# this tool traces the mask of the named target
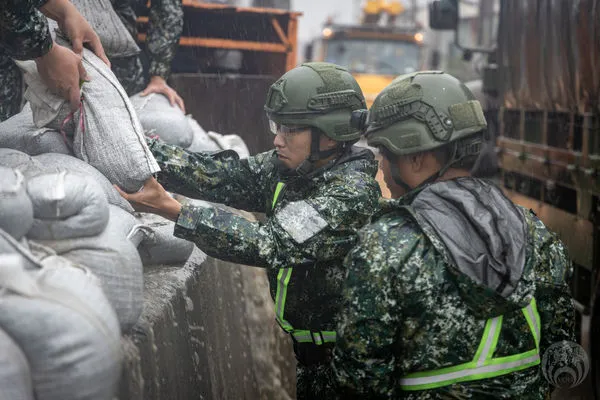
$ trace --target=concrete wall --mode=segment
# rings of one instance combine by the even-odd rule
[[[268,292],[268,285],[264,270],[224,262],[211,258],[196,250],[186,265],[182,267],[162,266],[148,269],[145,273],[145,309],[134,331],[122,338],[126,357],[118,400],[261,399],[295,399],[295,361],[289,340],[274,322],[273,305]]]

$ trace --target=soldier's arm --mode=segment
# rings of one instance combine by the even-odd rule
[[[535,297],[541,321],[540,355],[543,355],[548,346],[561,341],[576,341],[575,334],[575,311],[569,286],[569,282],[572,271],[572,264],[563,245],[556,235],[548,231],[540,221],[535,218],[536,222],[535,232],[537,245],[535,249],[538,262],[536,269],[537,284]]]
[[[401,300],[397,294],[399,290],[391,273],[392,269],[387,264],[389,260],[387,250],[382,242],[382,236],[385,232],[368,228],[361,231],[359,244],[349,253],[345,260],[348,272],[337,332],[336,347],[334,351],[333,365],[340,392],[344,394],[343,398],[355,398],[384,399],[392,398],[394,384],[393,380],[395,364],[394,349],[401,320],[398,310]]]
[[[180,36],[183,30],[183,8],[181,0],[152,0],[150,8],[148,34],[146,41],[146,46],[150,60],[149,73],[150,77],[157,76],[166,80],[170,74],[171,64],[176,52]]]
[[[47,0],[0,0],[0,44],[10,56],[16,59],[23,60],[38,58],[46,54],[52,46],[52,40],[49,30],[47,21],[41,12],[37,9],[45,4]]]
[[[322,262],[343,257],[355,243],[355,232],[366,222],[377,206],[378,188],[373,180],[374,187],[362,190],[359,183],[353,186],[339,185],[309,199],[289,203],[277,210],[273,216],[263,223],[249,221],[241,217],[220,209],[188,206],[183,206],[175,228],[175,235],[194,242],[201,248],[213,256],[233,262],[275,269],[292,267],[311,266],[318,262]]]
[[[240,160],[238,155],[233,151],[226,151],[214,154],[204,153],[193,153],[176,146],[167,144],[158,140],[148,139],[148,145],[161,169],[157,176],[158,181],[168,191],[174,192],[189,197],[219,203],[252,212],[265,212],[264,193],[268,190],[264,186],[263,176],[265,172],[263,168],[263,160],[269,157],[269,153],[260,154],[245,160]]]

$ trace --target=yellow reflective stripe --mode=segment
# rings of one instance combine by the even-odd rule
[[[285,320],[284,317],[285,304],[287,295],[287,287],[289,283],[292,273],[293,268],[285,268],[279,270],[277,281],[277,287],[275,303],[275,311],[276,317],[282,328],[288,332],[292,332],[293,328],[290,323]]]
[[[291,334],[297,342],[302,343],[315,343],[316,345],[320,345],[324,343],[330,343],[336,341],[336,331],[328,331],[312,332],[308,330],[294,330]]]
[[[492,318],[487,320],[478,349],[472,361],[467,363],[432,371],[426,371],[409,374],[400,379],[402,389],[408,391],[423,390],[442,387],[461,382],[483,379],[504,375],[512,372],[522,370],[540,364],[539,350],[540,326],[540,320],[535,301],[534,298],[527,307],[522,309],[536,343],[536,348],[529,351],[511,356],[492,358],[497,345],[502,326],[502,316]]]
[[[462,382],[472,381],[491,378],[526,369],[540,364],[539,353],[535,354],[512,361],[478,367],[466,368],[462,366],[456,371],[440,375],[410,378],[406,377],[399,380],[403,391],[413,391],[431,389],[442,387]]]
[[[541,337],[541,333],[540,329],[541,323],[539,314],[536,303],[535,298],[534,298],[529,305],[522,310],[523,313],[526,319],[534,338],[536,344],[536,348],[539,349],[539,345]]]
[[[277,281],[277,286],[275,304],[275,312],[277,321],[285,331],[293,335],[296,340],[303,343],[309,342],[313,342],[318,345],[330,342],[335,342],[337,334],[333,331],[312,332],[307,330],[295,330],[289,322],[284,319],[285,306],[287,295],[287,290],[293,269],[291,268],[284,268],[279,270]],[[274,209],[280,194],[285,184],[282,182],[278,182],[275,189],[272,204],[272,208]]]
[[[276,186],[276,187],[272,203],[272,209],[274,209],[277,202],[279,196],[284,186],[284,184],[283,182],[279,182]]]
[[[475,362],[482,366],[483,362],[491,357],[495,349],[497,342],[497,338],[502,326],[502,316],[493,318],[487,320],[486,323],[480,344],[473,360]],[[494,342],[494,337],[496,339]]]

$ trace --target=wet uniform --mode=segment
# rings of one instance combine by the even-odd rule
[[[308,177],[286,176],[278,166],[274,150],[242,160],[232,151],[210,156],[187,151],[152,140],[148,144],[161,167],[158,179],[165,189],[191,197],[224,204],[252,212],[264,212],[268,216],[264,223],[251,222],[240,216],[212,207],[207,208],[184,206],[175,226],[175,236],[195,242],[204,251],[211,256],[232,262],[266,268],[279,324],[292,336],[298,361],[298,398],[324,398],[334,393],[331,385],[334,380],[330,368],[331,350],[335,341],[335,317],[339,309],[341,288],[345,275],[342,260],[355,243],[357,230],[366,223],[378,205],[380,190],[374,178],[378,167],[371,152],[354,148],[333,163],[316,171]]]
[[[549,399],[550,388],[539,366],[543,353],[551,344],[564,340],[574,341],[574,310],[566,278],[571,272],[571,264],[562,244],[531,211],[514,205],[495,186],[474,178],[461,178],[433,184],[407,197],[389,201],[372,223],[360,231],[360,243],[347,257],[349,275],[335,358],[336,375],[348,398],[415,399]],[[494,271],[508,272],[506,282],[494,282]],[[498,292],[489,288],[500,283]]]

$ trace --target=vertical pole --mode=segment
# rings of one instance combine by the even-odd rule
[[[292,14],[288,25],[287,34],[291,49],[287,54],[286,61],[286,71],[293,69],[296,66],[298,53],[298,40],[297,36],[298,26],[298,17]]]

